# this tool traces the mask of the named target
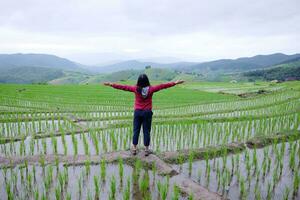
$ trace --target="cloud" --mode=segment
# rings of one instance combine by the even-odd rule
[[[174,56],[184,59],[210,59],[228,57],[250,56],[255,54],[279,52],[290,53],[300,52],[299,40],[300,30],[300,0],[267,0],[263,1],[243,0],[228,0],[224,1],[216,0],[205,1],[199,0],[153,0],[149,1],[137,0],[112,0],[108,1],[92,0],[83,1],[77,0],[68,0],[64,1],[56,0],[26,0],[22,1],[12,0],[10,1],[0,1],[0,52],[37,52],[52,53],[77,59],[74,55],[85,54],[94,55],[105,52],[138,57]]]
[[[244,1],[236,0],[222,1],[218,0],[202,1],[188,0],[184,1],[172,0],[162,1],[158,0],[146,1],[141,1],[131,0],[125,3],[129,6],[124,6],[129,19],[138,22],[143,25],[138,27],[143,29],[148,32],[155,34],[174,33],[181,33],[205,31],[215,31],[227,33],[237,33],[241,35],[269,33],[274,33],[288,32],[291,30],[295,30],[299,31],[300,25],[299,21],[300,17],[299,8],[300,10],[300,4],[298,0],[291,0],[287,1],[281,0],[276,0],[254,1],[250,0]]]

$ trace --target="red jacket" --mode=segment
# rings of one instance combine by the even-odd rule
[[[149,90],[147,98],[143,98],[141,94],[137,92],[137,86],[123,85],[118,84],[114,83],[111,86],[114,88],[135,93],[135,100],[134,109],[148,110],[152,110],[152,99],[153,93],[176,85],[175,82],[168,82],[170,83],[165,83],[149,87]]]

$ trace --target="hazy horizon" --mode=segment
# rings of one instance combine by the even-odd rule
[[[84,64],[99,64],[108,62],[135,59],[141,60],[150,58],[154,59],[181,61],[196,61],[200,62],[226,58],[231,59],[242,57],[249,57],[261,54],[271,54],[275,53],[294,54],[300,52],[300,22],[300,2],[296,0],[289,0],[243,1],[231,0],[224,2],[213,0],[208,2],[204,1],[181,1],[177,0],[157,1],[122,1],[118,0],[102,1],[91,0],[83,2],[72,0],[63,2],[58,0],[48,1],[37,1],[33,0],[23,1],[0,1],[0,5],[3,10],[0,15],[0,53],[41,53],[52,54]]]
[[[29,52],[23,53],[25,52],[5,53],[1,53],[0,51],[0,54],[4,55],[25,54],[23,55],[30,54],[39,54],[52,55],[67,59],[74,62],[92,67],[94,66],[97,67],[105,66],[118,63],[129,61],[133,61],[135,60],[141,62],[149,62],[165,64],[169,64],[181,62],[191,62],[200,63],[209,62],[217,60],[228,59],[235,59],[248,57],[252,57],[262,55],[270,55],[280,53],[287,55],[289,55],[300,54],[299,52],[291,54],[289,54],[282,52],[275,52],[268,54],[260,54],[244,56],[231,58],[219,58],[208,60],[204,60],[188,59],[186,60],[180,59],[173,57],[153,57],[137,58],[133,57],[131,58],[125,57],[122,59],[117,59],[103,60],[103,62],[95,63],[85,63],[66,57],[54,54],[43,53],[39,52]],[[104,54],[100,54],[101,56],[106,55],[105,52]]]

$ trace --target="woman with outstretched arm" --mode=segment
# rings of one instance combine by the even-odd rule
[[[113,88],[131,92],[135,94],[134,112],[133,127],[133,146],[131,150],[132,154],[136,155],[137,151],[137,147],[141,126],[143,126],[144,141],[145,151],[145,156],[148,156],[150,152],[149,148],[150,142],[150,136],[152,117],[153,114],[152,109],[152,97],[154,93],[164,89],[172,87],[178,84],[181,84],[185,81],[179,80],[174,82],[170,82],[152,86],[150,83],[148,78],[146,74],[142,74],[138,77],[137,84],[132,86],[130,85],[123,85],[109,82],[105,82],[104,85],[113,87]]]

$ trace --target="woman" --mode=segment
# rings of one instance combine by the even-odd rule
[[[152,109],[152,99],[153,93],[167,88],[175,86],[175,85],[183,83],[185,81],[179,80],[174,82],[170,82],[157,85],[151,86],[148,78],[146,74],[142,74],[138,77],[137,84],[133,86],[116,84],[116,83],[105,82],[104,85],[113,87],[113,88],[136,93],[135,94],[134,114],[133,127],[133,146],[131,151],[134,156],[137,152],[137,147],[140,130],[143,125],[144,142],[145,150],[145,156],[148,156],[150,152],[149,148],[150,142],[150,136],[152,117],[153,114]]]

